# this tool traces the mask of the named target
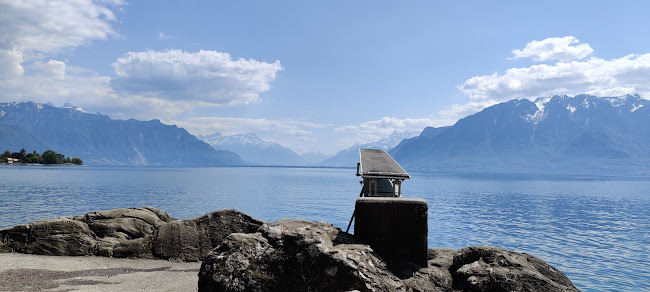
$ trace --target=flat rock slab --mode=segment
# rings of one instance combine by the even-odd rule
[[[12,253],[0,253],[0,291],[146,291],[195,291],[197,283],[197,274],[200,268],[200,262],[175,262],[160,260],[134,259],[123,259],[89,256],[82,257],[62,256],[49,256]]]

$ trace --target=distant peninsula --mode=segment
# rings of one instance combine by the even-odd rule
[[[13,152],[6,150],[0,157],[0,162],[7,164],[46,164],[50,165],[57,164],[66,164],[81,165],[83,164],[83,160],[77,157],[67,157],[52,150],[47,150],[40,154],[38,154],[34,149],[33,153],[27,153],[24,148],[17,152]]]

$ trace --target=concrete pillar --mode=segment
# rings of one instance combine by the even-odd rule
[[[424,199],[377,197],[362,197],[356,200],[355,209],[355,238],[371,246],[386,262],[392,270],[400,270],[405,267],[415,265],[424,268],[427,264],[428,205]]]

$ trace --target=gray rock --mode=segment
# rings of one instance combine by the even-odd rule
[[[168,214],[153,207],[142,207],[140,208],[126,208],[86,213],[82,216],[64,217],[16,226],[9,229],[0,230],[0,241],[3,249],[32,254],[57,255],[94,255],[114,257],[179,259],[186,261],[200,261],[212,250],[220,244],[226,236],[233,232],[244,233],[255,232],[263,222],[235,210],[224,210],[210,213],[200,217],[184,220],[173,219]]]
[[[285,219],[272,223],[264,224],[256,234],[231,234],[203,261],[199,277],[199,291],[347,291],[351,290],[372,291],[397,291],[402,286],[399,279],[389,272],[385,264],[367,245],[355,244],[338,244],[337,240],[340,230],[327,223],[319,223]]]
[[[563,273],[538,258],[528,254],[515,252],[488,246],[478,246],[460,249],[454,256],[451,268],[454,282],[454,289],[465,291],[579,291]]]
[[[453,257],[456,251],[451,249],[440,248],[442,249],[428,249],[428,263],[427,268],[422,268],[415,272],[412,277],[403,280],[404,285],[409,288],[408,290],[425,292],[446,291],[452,291],[452,276],[449,270],[453,263]]]
[[[202,260],[211,251],[223,241],[225,237],[234,232],[245,233],[251,233],[256,231],[260,227],[263,222],[238,211],[234,210],[221,210],[198,217],[184,220],[175,221],[161,226],[158,230],[153,243],[153,255],[159,258],[168,259],[172,258],[187,261],[195,261]]]
[[[96,241],[92,233],[86,224],[67,218],[59,218],[48,220],[38,221],[34,223],[15,226],[14,228],[0,231],[0,237],[8,249],[24,253],[51,255],[84,255],[93,254],[96,248]]]
[[[87,224],[97,240],[97,255],[119,257],[129,257],[152,258],[151,245],[152,237],[159,228],[164,225],[175,220],[166,213],[155,208],[151,207],[143,207],[139,208],[125,208],[86,213],[82,218],[73,217]]]
[[[409,291],[578,291],[562,273],[535,257],[492,247],[471,247],[457,251],[449,249],[429,249],[427,266],[411,273],[409,277],[401,279],[388,269],[386,263],[367,245],[355,243],[352,237],[329,224],[286,219],[262,225],[257,233],[247,234],[232,233],[202,262],[198,285],[199,291]]]

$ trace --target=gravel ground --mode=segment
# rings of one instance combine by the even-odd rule
[[[201,262],[173,262],[161,260],[129,259],[121,259],[89,256],[85,257],[53,256],[32,255],[15,253],[0,253],[0,291],[193,291],[197,290],[198,273]]]

